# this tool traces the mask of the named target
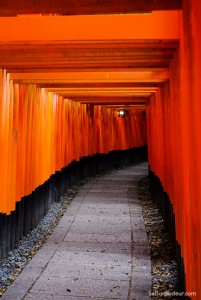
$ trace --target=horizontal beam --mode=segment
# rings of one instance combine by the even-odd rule
[[[50,91],[56,93],[70,93],[68,94],[76,93],[86,95],[97,94],[97,95],[101,94],[116,93],[127,93],[131,94],[132,93],[136,93],[151,92],[154,90],[156,90],[156,88],[150,87],[142,87],[144,88],[138,87],[128,87],[128,88],[116,86],[117,87],[109,87],[111,88],[103,87],[99,88],[95,86],[89,88],[88,87],[76,88],[68,88],[64,87],[62,88],[58,87],[54,87],[46,88],[47,91]]]
[[[178,41],[174,39],[153,39],[145,40],[141,38],[136,40],[132,39],[127,40],[117,38],[119,39],[105,40],[102,39],[98,40],[78,40],[74,41],[70,40],[60,41],[31,41],[27,42],[19,41],[4,41],[6,42],[0,41],[0,50],[5,51],[26,51],[24,52],[34,51],[38,52],[40,51],[57,52],[68,51],[76,53],[76,52],[93,50],[100,51],[107,51],[108,49],[112,51],[136,51],[140,52],[149,49],[152,51],[156,51],[162,49],[167,51],[176,49],[179,45]]]
[[[117,106],[128,105],[126,106],[131,105],[146,105],[146,104],[145,100],[144,102],[137,101],[135,102],[121,101],[116,102],[114,101],[100,101],[102,100],[98,101],[99,100],[95,101],[91,102],[93,101],[82,100],[84,101],[79,101],[80,103],[85,104],[101,105],[112,105],[110,106],[114,105]]]
[[[43,62],[45,61],[33,62],[15,62],[17,61],[9,62],[3,62],[0,64],[0,68],[5,69],[15,68],[16,69],[21,69],[23,65],[23,69],[41,69],[39,70],[47,69],[51,70],[54,69],[58,69],[58,71],[61,69],[66,69],[66,71],[79,70],[83,70],[83,71],[92,69],[107,69],[126,68],[130,69],[131,68],[140,68],[147,67],[151,68],[164,67],[168,67],[170,62],[169,60],[165,60],[158,58],[160,59],[140,59],[132,62],[128,61],[120,61],[116,62],[114,61],[108,62],[103,60],[100,62],[83,62],[81,63],[77,61],[71,63],[69,62],[64,62],[60,61],[60,62],[53,61]]]
[[[54,1],[50,0],[41,0],[37,1],[33,0],[20,1],[12,0],[0,0],[0,16],[8,15],[31,14],[50,14],[73,15],[114,14],[118,14],[142,12],[149,12],[155,10],[173,10],[182,8],[182,0],[122,0],[83,0],[75,0],[77,1],[69,0],[58,0]]]
[[[46,51],[46,53],[31,53],[26,52],[16,53],[17,52],[9,53],[2,53],[0,50],[0,65],[4,64],[5,65],[11,65],[15,66],[15,64],[19,64],[24,65],[24,64],[35,65],[39,64],[44,65],[44,64],[48,65],[51,60],[54,64],[58,63],[67,64],[69,65],[74,63],[78,63],[81,65],[88,63],[92,64],[119,63],[129,63],[141,61],[145,61],[152,60],[150,61],[159,60],[169,60],[173,58],[173,53],[165,53],[161,51],[160,53],[155,53],[154,51],[150,51],[139,53],[134,53],[130,55],[125,53],[118,55],[114,52],[107,53],[107,55],[103,55],[97,56],[95,52],[88,55],[85,55],[88,53],[83,53],[80,55],[71,55],[68,53],[62,54],[64,53],[55,53],[51,54]]]
[[[83,96],[77,97],[77,101],[86,101],[86,100],[90,102],[91,100],[92,102],[94,101],[109,102],[107,101],[114,102],[120,102],[125,101],[131,103],[138,101],[136,102],[144,102],[149,97],[150,93],[148,95],[148,92],[146,96],[144,96],[144,94],[133,95],[127,96],[129,95],[114,95],[110,97],[108,95],[107,97],[103,95],[90,96],[86,97]]]
[[[122,109],[131,111],[132,110],[146,110],[146,104],[142,105],[127,105],[121,104],[123,105],[103,105],[106,107],[111,109],[116,110]],[[101,105],[100,103],[99,105]]]
[[[118,101],[117,98],[108,98],[104,100],[101,98],[95,97],[97,98],[89,99],[79,99],[73,98],[63,97],[64,99],[74,101],[79,102],[83,104],[100,105],[124,105],[122,104],[129,105],[133,105],[136,103],[138,103],[138,105],[143,105],[147,102],[145,101],[151,98],[149,97],[147,97],[143,98],[143,101],[139,101],[142,99],[139,97],[134,100],[130,101],[129,102],[128,98],[120,98]]]
[[[27,42],[32,41],[72,41],[88,41],[107,40],[109,41],[119,39],[126,40],[130,40],[134,39],[139,40],[147,39],[151,40],[156,39],[161,40],[165,39],[168,40],[172,39],[176,40],[180,38],[180,27],[181,15],[180,11],[171,11],[155,11],[151,14],[137,15],[114,15],[82,16],[74,16],[70,17],[60,16],[34,16],[8,17],[0,18],[0,41],[8,42],[21,41]],[[26,1],[19,0],[15,3],[21,3],[22,6],[26,5]],[[6,5],[8,1],[0,1],[0,10],[2,7],[1,2],[2,2]],[[37,4],[43,0],[33,1]],[[57,3],[57,0],[53,1],[51,0],[51,3]],[[125,1],[121,0],[122,4]]]
[[[58,69],[56,73],[60,72],[60,68],[65,68],[65,72],[73,70],[74,72],[80,70],[84,73],[85,70],[91,68],[93,72],[98,69],[110,71],[114,68],[116,70],[128,68],[130,73],[132,68],[137,67],[145,67],[156,68],[159,66],[168,66],[170,61],[173,57],[177,44],[171,40],[171,41],[162,40],[148,41],[146,45],[144,40],[139,41],[133,40],[124,44],[122,40],[118,40],[108,43],[104,40],[93,42],[77,43],[78,46],[83,45],[83,48],[76,48],[76,43],[44,43],[40,44],[32,42],[28,43],[0,43],[0,67],[16,72],[16,70],[23,68],[23,71],[29,72],[30,69],[35,69],[35,73],[39,69],[45,71],[49,67],[49,71]],[[147,72],[149,73],[136,72],[136,76],[142,79],[144,73],[146,78],[149,76],[153,78],[154,72]],[[167,76],[163,72],[158,76]]]
[[[124,108],[122,107],[128,106],[126,107],[130,106],[134,107],[134,106],[139,108],[140,107],[146,107],[146,102],[142,103],[133,102],[133,103],[128,102],[124,101],[120,102],[113,102],[107,101],[109,102],[96,101],[92,102],[85,100],[87,101],[77,101],[80,102],[82,104],[86,104],[102,106],[119,107],[120,107]]]
[[[149,89],[155,89],[159,88],[163,86],[163,82],[157,81],[158,82],[131,81],[127,82],[123,81],[103,82],[87,82],[73,83],[75,82],[69,83],[43,83],[39,82],[39,83],[36,82],[22,81],[18,83],[35,83],[40,87],[48,89],[53,88],[76,88],[81,89],[88,88],[93,89],[94,87],[99,88],[108,88],[110,89],[118,87],[121,88],[132,88],[141,89],[143,88],[144,90]]]
[[[142,97],[150,96],[150,92],[143,91],[139,92],[139,91],[134,92],[122,91],[121,92],[119,91],[97,92],[90,92],[92,93],[86,92],[78,92],[74,91],[72,92],[57,90],[56,91],[51,89],[48,91],[50,91],[62,96],[71,98],[75,98],[79,99],[91,97],[91,98],[95,98],[100,96],[105,97],[119,97],[124,96],[129,98],[135,96],[135,97],[139,97],[144,96]]]
[[[148,68],[154,70],[154,69],[163,68],[167,68],[169,67],[169,63],[155,63],[154,65],[149,62],[150,63],[138,64],[136,62],[135,66],[131,67],[128,69],[126,69],[122,67],[108,68],[110,67],[104,68],[105,67],[97,68],[91,68],[93,69],[87,68],[78,69],[72,68],[64,68],[60,67],[50,68],[23,68],[23,66],[17,68],[13,67],[5,68],[8,74],[9,73],[25,73],[23,74],[30,73],[50,73],[55,72],[53,73],[61,72],[65,73],[66,72],[96,72],[100,71],[105,72],[115,72],[113,71],[119,72],[137,69],[140,68]]]
[[[127,89],[123,88],[109,88],[111,89],[105,88],[97,89],[99,88],[93,88],[87,89],[89,88],[78,89],[54,88],[50,88],[46,90],[49,92],[52,92],[65,98],[80,100],[80,99],[95,100],[96,98],[101,99],[106,102],[108,98],[109,99],[114,98],[114,102],[115,101],[117,101],[115,98],[122,98],[130,100],[128,101],[141,97],[144,102],[145,97],[149,97],[152,93],[157,92],[158,88],[131,88]]]
[[[151,70],[148,68],[144,68],[146,69],[125,70],[113,72],[100,71],[82,72],[59,72],[51,73],[53,72],[45,73],[11,73],[10,75],[10,79],[17,83],[17,82],[21,83],[25,83],[50,84],[75,84],[86,83],[90,84],[97,83],[125,82],[127,85],[130,82],[143,82],[147,81],[152,80],[159,82],[166,81],[169,77],[169,70],[166,68],[158,68]]]
[[[146,104],[142,105],[125,105],[127,104],[123,105],[125,104],[117,105],[103,105],[100,103],[98,104],[92,104],[90,105],[99,106],[103,106],[113,110],[125,109],[126,110],[138,110],[138,111],[140,110],[145,111],[146,109]]]

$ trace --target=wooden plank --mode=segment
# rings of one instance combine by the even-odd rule
[[[110,41],[119,39],[127,41],[130,40],[164,40],[162,39],[177,40],[180,38],[180,33],[181,11],[154,11],[153,13],[140,15],[111,15],[107,16],[103,15],[89,16],[72,16],[71,18],[63,16],[51,16],[53,17],[36,15],[32,16],[10,18],[8,17],[0,18],[0,41],[10,42],[23,41],[28,43],[32,41],[39,43],[39,41],[60,41],[65,43],[67,41],[89,41],[106,40]]]
[[[128,93],[132,94],[133,93],[151,92],[156,89],[155,88],[149,87],[142,87],[144,88],[136,87],[130,87],[128,88],[116,86],[117,87],[104,88],[106,87],[97,88],[95,84],[93,87],[88,88],[84,86],[81,88],[70,88],[62,87],[64,88],[56,87],[57,88],[53,87],[47,88],[47,91],[56,92],[54,93],[60,92],[72,94],[73,93],[81,94],[86,95],[86,94],[89,95],[96,93],[97,95],[101,94],[116,93]]]
[[[134,98],[148,97],[152,94],[149,92],[145,92],[147,91],[140,93],[125,93],[127,92],[121,94],[113,92],[106,94],[107,93],[98,94],[94,93],[94,94],[87,95],[83,93],[84,94],[70,93],[57,91],[57,93],[56,94],[64,97],[65,98],[77,100],[77,101],[81,99],[85,99],[94,101],[96,98],[98,99],[102,98],[104,99],[118,98],[123,97],[127,99]]]
[[[81,100],[78,101],[84,104],[97,104],[97,103],[101,105],[120,105],[124,104],[125,105],[145,105],[146,103],[146,101],[139,101],[139,99],[136,99],[136,101],[127,101],[126,99],[122,99],[117,101],[104,100],[100,99],[95,99],[92,101],[85,99]]]
[[[0,0],[0,15],[4,16],[7,15],[30,14],[49,14],[72,15],[77,15],[118,14],[142,12],[149,12],[155,10],[169,10],[182,9],[182,0],[125,0],[124,1],[120,0],[78,0],[74,1],[70,0],[59,0],[55,1],[47,0],[41,0],[37,1],[33,0],[20,1],[12,0]]]
[[[61,61],[64,62],[71,62],[75,61],[79,62],[92,61],[119,61],[117,60],[128,61],[126,60],[132,61],[144,59],[173,59],[173,52],[159,51],[155,51],[149,50],[146,52],[128,53],[122,52],[124,53],[118,53],[115,51],[108,51],[105,53],[82,52],[78,55],[71,53],[50,53],[47,51],[42,53],[36,52],[29,52],[25,51],[15,52],[17,51],[9,52],[4,52],[0,51],[0,64],[10,62],[24,62],[33,61],[31,62],[38,61],[48,61],[52,59],[57,62]]]
[[[98,50],[96,51],[111,49],[111,51],[117,50],[122,51],[142,51],[148,48],[152,51],[153,50],[158,50],[158,48],[166,49],[171,50],[175,49],[179,46],[179,42],[174,39],[173,40],[169,39],[168,40],[164,39],[151,39],[147,40],[141,39],[128,39],[130,40],[123,39],[103,40],[88,40],[67,41],[69,40],[63,41],[34,41],[30,40],[26,42],[20,41],[11,41],[13,42],[6,41],[4,42],[0,41],[0,50],[8,51],[10,50],[19,51],[17,50],[23,51],[23,50],[27,51],[31,50],[40,51],[40,50],[45,51],[62,51],[60,50],[78,51],[78,52],[83,50],[85,51],[94,50],[92,51]]]
[[[64,89],[56,88],[48,88],[47,91],[52,92],[58,95],[62,96],[66,98],[80,100],[84,99],[88,99],[90,101],[96,99],[96,98],[104,100],[106,99],[107,100],[112,98],[116,102],[119,98],[123,98],[130,101],[139,97],[144,101],[144,97],[149,97],[152,93],[157,91],[159,89],[153,88],[145,88],[141,89],[137,88],[133,89],[132,88],[128,89],[123,89],[125,88],[119,89],[99,89],[93,88],[89,90],[84,89],[84,88],[80,90],[72,89],[73,90],[69,89],[62,88]]]
[[[98,70],[98,69],[110,71],[114,68],[115,70],[128,68],[130,70],[133,68],[149,68],[168,67],[170,59],[172,59],[178,44],[176,41],[158,40],[147,41],[147,43],[143,40],[139,41],[133,40],[124,44],[124,41],[118,40],[110,42],[101,40],[103,41],[90,42],[70,43],[58,43],[42,42],[41,44],[33,42],[28,43],[0,43],[0,66],[7,69],[10,72],[32,72],[34,73],[39,72],[59,72],[76,71],[80,70],[83,72],[87,70],[92,71]],[[83,46],[84,48],[75,49],[75,45]]]
[[[149,59],[151,60],[147,59],[125,60],[119,60],[109,61],[105,60],[95,61],[91,60],[89,61],[58,61],[54,60],[51,64],[51,61],[30,61],[32,62],[26,61],[21,61],[19,62],[15,61],[11,62],[7,61],[3,62],[0,63],[0,67],[4,69],[11,68],[21,68],[22,66],[26,69],[34,68],[41,69],[47,68],[51,69],[59,68],[71,69],[73,68],[82,70],[83,68],[88,69],[108,68],[112,69],[113,68],[131,68],[140,67],[140,66],[144,67],[148,66],[153,68],[157,67],[161,64],[162,66],[167,65],[169,65],[170,60],[169,59],[157,58],[151,58]]]
[[[163,63],[169,62],[172,57],[168,56],[161,56],[149,55],[151,56],[143,57],[139,56],[131,58],[122,57],[117,59],[113,58],[100,58],[94,59],[93,57],[85,59],[84,58],[80,59],[74,59],[64,58],[58,59],[53,57],[51,58],[47,57],[46,60],[43,56],[39,59],[35,58],[26,60],[26,58],[15,58],[7,60],[0,59],[0,66],[3,66],[3,68],[19,66],[26,66],[35,67],[33,66],[40,67],[59,66],[75,67],[80,66],[80,68],[85,67],[92,67],[96,66],[101,67],[106,66],[112,67],[112,65],[121,67],[122,66],[132,66],[132,64],[139,63],[159,62]]]
[[[147,50],[137,48],[137,51],[132,48],[120,50],[114,48],[110,49],[105,46],[105,49],[97,49],[89,48],[80,49],[78,53],[74,48],[53,48],[50,50],[47,46],[45,51],[45,48],[35,47],[35,45],[30,45],[27,49],[26,44],[24,49],[13,48],[11,43],[11,48],[0,46],[0,66],[7,68],[19,68],[21,65],[25,68],[45,68],[51,66],[51,68],[56,68],[61,66],[71,68],[77,65],[81,68],[90,67],[107,67],[112,65],[120,67],[129,67],[130,69],[132,63],[153,63],[155,62],[168,63],[171,58],[172,60],[175,49],[159,48],[150,48],[147,44]],[[163,44],[162,40],[160,44]]]
[[[128,71],[128,68],[126,71],[125,68],[120,67],[110,68],[109,67],[105,68],[104,67],[100,68],[96,68],[94,67],[93,69],[87,68],[83,68],[79,70],[79,69],[63,67],[45,68],[35,68],[31,67],[27,68],[20,67],[18,66],[17,68],[13,67],[6,67],[7,73],[25,73],[23,74],[30,73],[34,74],[55,73],[55,74],[58,72],[63,73],[67,72],[65,73],[71,72],[71,73],[75,72],[76,73],[80,71],[81,73],[84,72],[96,72],[100,71],[105,72],[112,72],[116,71],[117,72],[121,72]],[[139,64],[136,63],[135,66],[129,68],[129,72],[130,71],[141,68],[150,69],[155,70],[153,69],[164,68],[168,68],[170,64],[166,63],[158,63],[153,65],[149,63]]]
[[[139,81],[133,82],[119,82],[121,81],[115,82],[93,82],[67,83],[42,83],[37,81],[33,81],[20,80],[14,82],[23,83],[36,83],[40,86],[44,88],[50,89],[51,88],[82,88],[82,89],[87,87],[92,89],[93,87],[106,88],[122,87],[123,88],[143,88],[144,90],[148,89],[153,88],[157,89],[163,85],[163,82],[159,81],[153,82],[143,82]]]
[[[112,71],[107,72],[105,71],[78,72],[53,72],[45,73],[47,72],[41,73],[30,73],[18,72],[10,74],[10,79],[17,82],[22,82],[21,80],[33,82],[40,83],[50,83],[50,84],[54,83],[56,84],[60,83],[80,85],[80,82],[91,84],[89,83],[106,83],[111,84],[111,82],[124,82],[125,85],[130,85],[130,82],[134,82],[138,79],[139,82],[142,78],[142,82],[147,79],[151,79],[155,78],[159,81],[169,79],[169,70],[166,68],[157,68],[153,69],[145,68],[135,68],[137,69],[126,70],[122,70],[114,72]]]
[[[86,102],[89,103],[93,104],[96,103],[103,103],[108,104],[106,103],[111,103],[110,97],[112,100],[114,97],[115,96],[108,97],[105,102],[104,99],[101,98],[96,96],[97,97],[85,98],[82,96],[83,97],[78,97],[75,95],[71,95],[60,94],[60,93],[57,95],[64,97],[62,98],[67,99],[79,102],[86,103]],[[139,95],[135,97],[137,98],[142,98],[140,97],[149,98],[151,95],[151,93],[146,93],[148,94],[142,94],[141,96]],[[127,99],[129,98],[125,98],[125,101],[129,100]],[[113,103],[119,103],[115,101],[114,101]],[[119,102],[121,103],[123,100]],[[133,102],[134,101],[130,102],[133,103]]]
[[[141,110],[146,111],[146,104],[142,105],[135,104],[131,105],[122,104],[120,105],[103,105],[106,107],[114,110],[123,109],[131,111],[132,110],[139,110],[137,111]],[[103,104],[98,104],[101,105]]]
[[[86,71],[84,72],[90,71],[103,70],[108,72],[113,71],[124,68],[124,69],[143,68],[158,68],[160,67],[165,68],[169,68],[169,60],[154,59],[149,61],[147,60],[142,60],[134,62],[127,62],[109,63],[105,62],[99,63],[84,63],[80,65],[79,63],[61,63],[63,62],[57,63],[53,62],[43,63],[23,63],[23,69],[22,64],[13,62],[14,63],[1,63],[0,68],[7,69],[9,73],[12,72],[45,72],[49,70],[49,72],[55,71],[62,72],[71,72]]]

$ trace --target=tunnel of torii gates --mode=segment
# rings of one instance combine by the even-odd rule
[[[148,158],[153,194],[162,210],[170,231],[174,235],[180,276],[184,276],[182,287],[188,291],[197,293],[197,299],[201,299],[201,117],[201,1],[118,1],[86,1],[85,5],[79,0],[72,4],[70,0],[48,1],[13,1],[0,1],[0,156],[0,210],[1,214],[0,231],[1,244],[0,253],[2,258],[15,246],[21,236],[38,222],[59,186],[63,188],[70,172],[79,177],[79,165],[91,166],[101,157],[116,153],[138,149],[138,154],[148,144]],[[126,113],[124,117],[119,117],[117,112],[121,107]],[[39,207],[44,200],[44,208]]]

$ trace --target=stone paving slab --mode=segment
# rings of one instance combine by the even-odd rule
[[[104,265],[118,265],[116,266],[125,265],[131,263],[131,255],[127,254],[128,253],[123,254],[98,252],[80,252],[62,251],[58,250],[53,257],[52,256],[51,262],[66,262],[83,264]]]
[[[126,242],[102,242],[102,243],[83,241],[67,241],[69,242],[65,242],[61,243],[58,249],[60,251],[79,251],[88,252],[115,253],[131,253],[131,249],[130,242],[124,243]]]
[[[45,268],[48,263],[54,254],[57,248],[57,246],[55,249],[50,248],[46,245],[43,246],[45,247],[43,247],[38,251],[34,257],[28,264],[29,267],[40,267]]]
[[[60,221],[57,226],[57,228],[70,228],[70,227],[74,220],[74,216],[72,216],[70,217],[65,215]]]
[[[98,185],[100,186],[92,190],[89,190],[88,194],[91,195],[99,193],[102,195],[109,194],[110,194],[111,190],[113,195],[113,192],[116,196],[121,195],[123,196],[125,192],[127,192],[129,185],[122,185],[122,183],[119,187],[119,184],[114,182],[111,178],[110,181],[110,186],[105,186],[105,189],[103,191],[102,188],[103,184],[105,185],[104,182]],[[98,186],[97,184],[96,182],[96,186]],[[112,187],[111,185],[112,183]]]
[[[65,227],[56,227],[56,228],[49,238],[48,241],[48,242],[52,242],[52,241],[56,243],[61,243],[66,235],[66,234],[70,228],[70,225],[69,225]]]
[[[85,215],[83,216],[94,215],[110,215],[115,216],[113,215],[120,217],[120,215],[130,215],[129,211],[129,207],[126,203],[126,207],[122,205],[122,207],[120,208],[113,208],[113,205],[107,205],[107,207],[103,205],[101,207],[98,203],[97,208],[95,205],[93,206],[86,205],[80,208],[79,213],[79,215]]]
[[[34,267],[32,268],[28,267],[23,270],[23,271],[16,279],[8,289],[1,299],[12,300],[20,300],[24,298],[29,289],[32,285],[37,279],[41,273],[42,273],[43,269],[42,267]]]
[[[115,280],[124,280],[129,281],[130,279],[131,272],[130,267],[129,265],[116,266],[112,265],[100,265],[84,264],[72,263],[74,264],[66,263],[60,263],[50,262],[47,267],[43,273],[43,276],[55,276],[68,278],[72,278],[77,279],[75,278],[97,279],[102,280],[100,279]]]
[[[112,300],[111,298],[93,297],[94,298],[90,297],[76,296],[76,298],[73,296],[69,296],[65,295],[65,296],[54,294],[45,294],[45,299],[44,299],[44,295],[43,295],[36,293],[30,293],[23,299],[27,300],[31,300],[29,299],[35,300],[68,300],[101,300]],[[117,299],[121,299],[119,298],[114,298]]]
[[[105,300],[119,299],[124,300],[145,300],[150,299],[149,294],[151,287],[151,266],[148,243],[141,209],[137,195],[137,187],[139,180],[147,175],[147,164],[141,164],[110,173],[92,180],[82,187],[68,208],[52,235],[9,288],[2,298],[8,300],[26,300],[30,299],[39,300],[62,300],[66,299],[73,300],[79,299],[84,300],[94,299]]]
[[[128,211],[129,207],[129,203],[120,202],[116,202],[114,206],[114,204],[113,202],[111,203],[109,202],[110,200],[106,203],[102,203],[100,202],[98,197],[96,197],[97,202],[95,203],[88,203],[85,198],[85,200],[81,206],[79,210],[80,212],[83,209],[99,209],[103,208],[107,213],[107,210],[116,211],[118,211],[123,212],[124,210]],[[108,197],[109,199],[109,196]]]
[[[96,202],[103,204],[113,204],[113,205],[117,203],[127,203],[128,201],[128,197],[125,195],[105,195],[103,194],[99,195],[98,200],[96,195],[89,194],[86,201],[84,198],[83,203],[88,202],[86,203],[91,204],[93,205],[98,203]]]
[[[146,269],[145,270],[140,272],[139,269],[136,273],[134,272],[133,271],[132,282],[132,287],[130,297],[131,300],[135,299],[140,300],[140,299],[145,300],[146,300],[150,299],[149,292],[146,291],[150,291],[150,276]],[[148,269],[149,271],[149,268]]]
[[[109,198],[112,193],[113,197],[122,197],[120,196],[124,197],[126,192],[127,192],[127,189],[122,190],[116,187],[117,188],[113,188],[106,190],[97,189],[90,192],[89,193],[90,196],[94,196],[97,197],[97,194],[100,194],[104,196],[109,196]]]
[[[130,229],[130,227],[126,224],[118,224],[115,228],[113,225],[105,224],[98,225],[98,221],[95,225],[94,222],[92,225],[91,223],[85,224],[81,227],[80,226],[81,222],[76,222],[78,223],[74,223],[71,227],[71,233],[96,233],[96,234],[104,232],[106,234],[116,234],[114,233],[122,234],[126,234]]]
[[[102,280],[86,279],[82,279],[76,280],[71,278],[57,277],[40,277],[35,284],[31,290],[31,292],[39,293],[44,294],[44,300],[45,298],[45,294],[56,294],[64,296],[74,296],[76,300],[76,296],[99,297],[106,297],[110,299],[127,299],[127,297],[129,286],[129,281]]]
[[[130,243],[131,241],[131,235],[130,233],[122,234],[115,234],[117,235],[111,234],[86,234],[78,234],[69,232],[66,236],[64,240],[65,241],[81,241],[85,242],[85,241],[101,243],[115,242],[117,243],[121,242]]]
[[[119,220],[116,216],[112,215],[103,215],[93,216],[95,215],[87,216],[88,217],[82,215],[78,215],[80,216],[77,216],[75,221],[73,222],[83,222],[84,219],[86,223],[87,222],[98,222],[96,221],[103,223],[107,222],[113,224],[113,225],[116,224],[125,223],[129,223],[130,221],[127,216],[128,215],[121,215],[121,217]],[[138,216],[141,217],[143,221],[143,219],[142,215]]]

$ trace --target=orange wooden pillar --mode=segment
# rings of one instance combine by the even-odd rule
[[[168,88],[166,85],[161,91],[163,96],[151,100],[147,108],[148,128],[148,143],[151,150],[149,153],[149,159],[151,168],[161,180],[164,189],[168,194],[173,205],[176,221],[176,237],[178,242],[181,246],[181,253],[184,260],[187,292],[195,292],[196,296],[192,295],[192,299],[201,299],[201,281],[201,224],[200,220],[201,208],[200,200],[201,196],[201,139],[199,134],[201,126],[201,106],[200,102],[201,94],[200,88],[201,72],[201,45],[200,38],[201,18],[200,20],[201,6],[200,1],[184,1],[183,6],[183,20],[181,24],[181,28],[180,47],[175,54],[170,66],[170,98],[168,94]]]
[[[200,159],[201,141],[200,135],[201,121],[200,100],[201,94],[200,87],[201,73],[200,69],[201,65],[201,50],[200,33],[199,29],[201,25],[200,17],[201,9],[200,1],[184,1],[183,3],[183,33],[181,47],[181,65],[183,66],[181,74],[181,97],[183,101],[184,111],[184,128],[186,128],[184,162],[186,163],[185,172],[187,173],[186,184],[187,191],[185,193],[185,198],[187,203],[186,210],[186,217],[185,222],[189,224],[189,231],[186,231],[187,241],[186,239],[185,251],[187,271],[187,290],[198,293],[196,299],[201,299],[201,224],[200,220],[201,208],[200,202],[201,194],[200,182],[201,176],[201,157]]]
[[[2,184],[1,192],[0,197],[1,200],[0,203],[1,212],[5,213],[7,208],[6,206],[6,202],[5,200],[7,196],[7,146],[7,142],[5,139],[5,137],[7,133],[7,129],[8,125],[7,126],[6,109],[6,101],[4,93],[4,87],[3,82],[4,84],[4,72],[1,68],[0,71],[0,150],[1,148],[0,155],[0,176]]]

